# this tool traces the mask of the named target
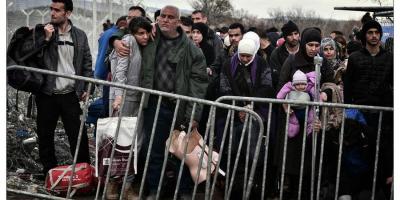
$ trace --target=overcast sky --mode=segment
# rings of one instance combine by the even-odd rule
[[[342,11],[334,10],[333,7],[354,6],[379,6],[379,4],[375,3],[371,0],[231,0],[232,3],[235,9],[239,9],[242,8],[246,10],[250,13],[263,18],[268,17],[268,10],[271,9],[279,8],[283,10],[292,9],[296,7],[300,7],[304,10],[314,10],[316,14],[323,18],[331,19],[354,19],[359,20],[364,13],[365,12],[347,11]],[[181,8],[186,9],[192,9],[189,3],[192,0],[144,0],[144,4],[148,6],[159,7],[169,4],[175,5]],[[384,5],[393,5],[393,0],[386,0]]]

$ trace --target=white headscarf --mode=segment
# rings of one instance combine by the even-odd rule
[[[239,42],[238,47],[238,57],[241,62],[240,55],[241,54],[247,54],[252,55],[252,58],[250,62],[244,65],[247,66],[251,63],[252,63],[255,57],[257,50],[256,46],[253,40],[248,38],[244,38]]]
[[[253,40],[255,44],[256,48],[254,55],[255,55],[260,47],[260,38],[257,33],[253,32],[254,31],[250,31],[248,32],[243,35],[243,39],[247,39],[246,38]]]

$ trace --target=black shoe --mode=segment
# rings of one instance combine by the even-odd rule
[[[32,174],[32,178],[40,181],[45,181],[47,174],[48,173],[45,174],[40,173],[36,174]]]

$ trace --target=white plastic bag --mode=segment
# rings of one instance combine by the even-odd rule
[[[96,140],[96,176],[99,177],[100,176],[105,177],[107,173],[107,170],[111,164],[110,159],[112,147],[116,132],[118,121],[118,117],[111,117],[107,118],[98,119],[97,123]],[[125,175],[126,168],[128,163],[129,153],[131,147],[134,134],[135,128],[137,124],[137,117],[122,117],[119,132],[118,138],[111,167],[111,176],[121,176]],[[130,173],[137,173],[137,133],[134,141],[134,145],[133,166],[131,162],[130,169]]]

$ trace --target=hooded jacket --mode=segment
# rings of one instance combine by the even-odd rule
[[[142,58],[139,45],[135,38],[132,34],[126,34],[121,40],[125,42],[130,45],[130,51],[129,56],[125,57],[119,57],[114,49],[110,55],[109,55],[111,66],[112,82],[134,86],[139,86],[140,82],[141,62]],[[131,90],[127,90],[125,100],[130,101],[134,101],[139,102],[141,97],[141,93],[137,91]],[[115,96],[122,96],[124,89],[116,87],[110,87],[110,99],[115,99]]]

